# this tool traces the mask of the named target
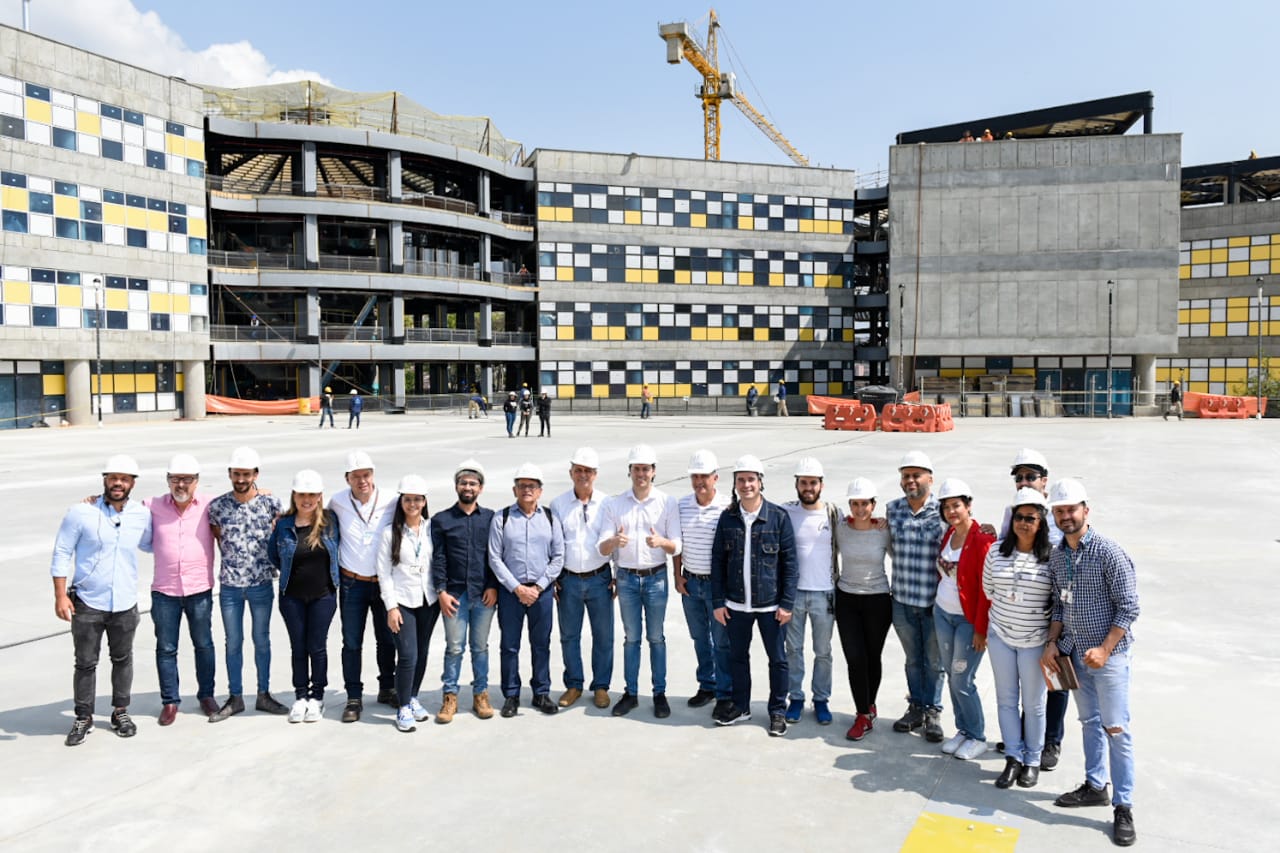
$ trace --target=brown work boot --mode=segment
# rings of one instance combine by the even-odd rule
[[[494,710],[490,702],[487,690],[474,695],[473,700],[473,711],[478,718],[483,719],[490,719],[494,714]]]
[[[442,704],[435,719],[436,723],[441,724],[446,724],[452,721],[457,711],[457,695],[454,693],[447,693],[443,695]]]
[[[582,690],[578,688],[567,688],[558,701],[558,705],[563,708],[567,708],[575,704],[582,695]]]
[[[601,709],[608,708],[611,703],[611,699],[608,690],[604,688],[597,688],[594,692],[594,703],[596,707]]]

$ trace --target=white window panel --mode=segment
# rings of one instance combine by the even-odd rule
[[[50,284],[37,283],[31,285],[31,299],[33,305],[50,306],[56,304],[56,289],[54,285]]]
[[[163,411],[177,409],[176,394],[171,392],[164,392],[155,394],[157,409]]]
[[[104,225],[104,244],[123,246],[126,242],[125,226],[109,225]]]
[[[171,314],[171,329],[175,332],[188,332],[190,324],[188,314]]]
[[[592,381],[591,372],[588,370],[583,370],[574,372],[574,384],[590,384]]]
[[[689,200],[685,199],[675,199],[675,212],[680,213],[686,213],[690,212],[690,207]]]
[[[675,314],[675,325],[678,327],[690,327],[691,323],[691,318],[689,314]]]
[[[1265,275],[1269,274],[1270,262],[1263,260],[1259,261],[1253,261],[1250,265],[1250,275]]]
[[[662,212],[658,214],[658,225],[663,226],[673,226],[674,222],[674,213]]]
[[[1251,237],[1251,245],[1270,245],[1270,235],[1256,235]]]
[[[695,285],[706,285],[706,271],[695,271],[697,270],[691,272],[691,283]]]
[[[188,205],[188,216],[189,220],[196,219],[204,219],[206,216],[206,209],[202,206],[196,207],[198,206]]]
[[[607,198],[606,194],[596,193],[589,194],[589,206],[593,209],[607,209]]]
[[[738,285],[738,273],[734,272],[725,272],[723,275],[723,283],[726,285]]]
[[[608,270],[603,268],[592,268],[592,282],[607,282],[608,278]]]
[[[583,302],[574,303],[574,311],[588,311],[592,310],[591,303]]]
[[[80,152],[90,156],[100,156],[100,141],[98,137],[84,133],[77,133],[77,147]]]
[[[707,215],[720,215],[722,212],[722,202],[718,201],[707,201]]]
[[[144,115],[144,129],[163,132],[165,128],[164,122],[160,117],[149,115]]]
[[[618,210],[609,210],[607,213],[607,218],[608,224],[615,225],[625,224],[625,220],[624,211]]]
[[[26,138],[28,142],[46,146],[51,145],[51,126],[29,121],[26,124]]]
[[[194,126],[185,126],[185,135],[187,139],[197,141],[203,141],[203,132],[202,128]]]
[[[1179,265],[1189,265],[1191,262],[1191,254],[1189,250],[1179,252]]]
[[[1249,259],[1250,248],[1246,246],[1234,247],[1228,250],[1228,262],[1244,261]]]
[[[148,129],[144,132],[143,139],[143,143],[145,147],[152,150],[161,151],[165,151],[165,141],[163,132]]]
[[[538,191],[547,192],[554,192],[554,185],[552,182],[542,181],[539,182],[537,187]]]
[[[648,211],[657,212],[657,198],[646,197],[642,199],[641,206],[641,211]]]
[[[113,395],[109,394],[101,394],[103,395],[93,394],[90,402],[91,412],[96,414],[99,409],[99,402],[102,413],[107,414],[113,413]]]
[[[151,412],[156,410],[156,395],[153,393],[138,393],[135,398],[136,410],[140,412]]]
[[[577,253],[572,256],[572,266],[579,268],[587,268],[591,266],[590,253]]]
[[[29,270],[25,267],[10,266],[6,265],[4,268],[4,279],[11,281],[27,281],[29,278]]]
[[[641,224],[650,226],[658,224],[658,213],[651,211],[644,211],[642,214]]]
[[[170,154],[166,158],[166,170],[172,173],[182,175],[186,175],[186,159],[181,157]]]
[[[103,117],[100,122],[101,126],[100,131],[103,139],[115,141],[121,141],[123,136],[123,126],[121,121]]]
[[[1195,279],[1206,278],[1210,277],[1210,267],[1207,265],[1194,265],[1191,269],[1191,278]]]
[[[556,327],[552,326],[541,326],[539,330],[539,339],[546,341],[555,341],[557,338],[558,332]]]
[[[81,328],[82,314],[80,308],[59,308],[57,312],[57,320],[59,328]]]
[[[131,331],[145,331],[149,330],[149,314],[145,311],[129,311],[127,315],[128,321],[128,329]]]
[[[670,256],[658,256],[658,269],[663,270],[674,270],[674,257]]]
[[[168,237],[168,251],[172,253],[181,254],[187,254],[189,247],[188,236],[179,234],[170,234]]]
[[[190,313],[193,315],[208,316],[208,296],[192,296],[190,299]]]
[[[6,326],[16,326],[25,327],[31,325],[31,310],[30,306],[20,305],[6,305],[4,312],[4,321]]]
[[[139,145],[124,144],[124,162],[132,165],[145,166],[145,153],[143,148]]]
[[[664,313],[659,315],[659,327],[675,327],[675,316],[677,315]],[[687,319],[687,315],[681,315]]]
[[[11,77],[0,75],[0,92],[16,94],[20,94],[24,91],[21,82]],[[18,113],[13,114],[18,116]]]
[[[53,217],[49,215],[39,214],[30,214],[28,225],[29,233],[35,236],[53,237]]]
[[[168,236],[166,232],[152,231],[147,231],[147,239],[148,249],[162,252],[166,250],[168,245]]]
[[[1228,247],[1228,238],[1215,238],[1210,241],[1210,246],[1213,248],[1224,248]]]
[[[642,256],[642,269],[657,270],[659,258],[655,256]]]
[[[126,145],[144,146],[145,136],[143,129],[135,125],[126,123],[122,125],[123,141]]]
[[[173,294],[184,295],[189,293],[189,285],[187,282],[175,281],[171,283],[171,291]]]
[[[557,312],[556,323],[557,325],[566,326],[571,326],[573,323],[573,312]]]
[[[163,280],[151,279],[149,282],[149,291],[152,293],[170,293],[170,282]]]
[[[571,193],[573,190],[571,183],[557,182],[554,187],[554,191],[564,193],[566,192]]]
[[[147,311],[149,306],[149,294],[145,291],[131,291],[128,291],[128,307],[130,311]]]
[[[21,117],[24,113],[24,106],[22,98],[7,92],[0,92],[0,113],[13,116]]]

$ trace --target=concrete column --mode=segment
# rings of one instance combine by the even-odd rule
[[[305,334],[309,339],[318,337],[320,333],[320,296],[318,288],[309,288],[306,295],[305,314]]]
[[[403,273],[405,261],[404,254],[404,229],[402,221],[390,221],[389,226],[389,244],[390,272],[395,273]]]
[[[317,192],[317,154],[314,142],[304,142],[302,148],[303,195],[314,197]]]
[[[484,170],[481,170],[478,177],[478,214],[482,216],[487,216],[490,211],[490,173]]]
[[[321,369],[317,364],[309,363],[303,376],[304,386],[299,388],[299,396],[317,396],[321,394],[323,389]]]
[[[396,202],[402,200],[402,176],[401,151],[389,151],[387,155],[387,191],[389,200]]]
[[[87,359],[78,359],[65,361],[66,403],[68,411],[65,416],[69,423],[74,426],[90,425],[95,419],[92,390],[93,362]]]
[[[393,344],[401,344],[405,341],[404,292],[397,291],[392,294],[390,302],[390,321],[387,334],[389,342]]]
[[[395,406],[404,406],[406,402],[405,368],[403,363],[396,363],[391,366],[390,386],[388,390]]]
[[[1154,405],[1154,399],[1153,392],[1160,390],[1156,388],[1156,355],[1137,354],[1133,358],[1133,380],[1135,387],[1135,405],[1141,405],[1147,403]]]
[[[319,249],[318,220],[317,215],[308,214],[304,216],[304,258],[306,269],[318,269]]]
[[[480,304],[479,321],[480,326],[477,332],[477,339],[480,346],[492,346],[493,340],[492,304],[486,300]]]
[[[481,393],[492,402],[494,400],[493,391],[493,368],[491,364],[485,363],[482,370],[482,378]]]
[[[206,415],[205,394],[205,364],[203,360],[183,361],[184,386],[183,397],[184,419],[189,420],[204,419]]]
[[[491,268],[492,244],[490,235],[481,235],[479,242],[479,263],[482,280],[487,281],[493,280],[490,274]]]

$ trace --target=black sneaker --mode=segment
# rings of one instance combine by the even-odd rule
[[[616,702],[612,711],[612,716],[623,716],[638,707],[638,701],[636,696],[628,692],[624,692],[623,696]]]
[[[359,720],[363,709],[363,704],[362,699],[356,698],[347,700],[341,718],[342,723],[351,723]]]
[[[74,722],[72,727],[65,740],[66,746],[76,746],[82,743],[87,735],[94,729],[92,716],[88,717],[77,717]]]
[[[208,719],[210,723],[214,723],[225,720],[238,713],[244,712],[245,706],[242,696],[232,694],[216,713],[210,715]]]
[[[715,697],[714,691],[699,689],[694,696],[687,700],[688,707],[695,708],[700,708],[712,701]]]
[[[111,727],[120,738],[128,738],[136,735],[137,731],[136,725],[132,720],[126,709],[122,708],[116,708],[111,715],[110,720]]]
[[[1118,846],[1132,846],[1136,840],[1136,835],[1131,808],[1127,806],[1116,806],[1114,810],[1113,841]]]
[[[915,704],[911,704],[901,718],[894,722],[893,729],[895,732],[904,733],[912,731],[919,728],[924,725],[924,710]]]
[[[398,709],[399,707],[398,697],[394,688],[384,688],[379,690],[377,697],[377,703]]]
[[[771,714],[768,732],[771,737],[779,737],[785,735],[787,730],[787,723],[784,715],[780,714]]]
[[[1040,768],[1044,771],[1051,771],[1058,765],[1060,757],[1060,752],[1061,748],[1060,744],[1046,744],[1042,753]]]
[[[945,736],[940,724],[940,711],[936,709],[930,709],[925,711],[924,716],[924,735],[927,741],[933,743],[938,743],[943,741]]]
[[[742,709],[730,703],[729,707],[715,719],[715,724],[722,726],[729,726],[741,721],[745,721],[750,719],[750,713],[749,709]]]
[[[711,714],[713,720],[717,720],[726,713],[733,707],[732,701],[728,699],[720,699],[716,701]]]
[[[654,717],[661,719],[670,717],[671,713],[670,705],[664,693],[656,693],[653,698],[654,708]]]
[[[1055,806],[1066,808],[1072,808],[1096,806],[1106,806],[1110,804],[1110,797],[1108,791],[1108,786],[1104,785],[1103,789],[1095,789],[1086,781],[1079,787],[1058,797],[1055,801]]]

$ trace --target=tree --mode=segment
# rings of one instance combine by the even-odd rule
[[[1261,373],[1261,397],[1274,398],[1280,397],[1280,376],[1273,372],[1270,365],[1270,357],[1264,356],[1261,363],[1261,371],[1256,371],[1250,375],[1245,383],[1234,386],[1237,396],[1258,397],[1259,373]]]

